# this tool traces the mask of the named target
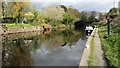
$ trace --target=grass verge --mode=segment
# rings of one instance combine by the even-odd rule
[[[107,26],[100,26],[99,29],[99,34],[101,41],[102,46],[104,51],[105,59],[106,59],[108,64],[111,68],[120,68],[120,67],[118,67],[119,63],[119,58],[120,58],[118,53],[119,53],[120,48],[119,50],[120,47],[119,44],[120,46],[120,35],[119,37],[120,31],[120,26],[119,28],[120,25],[111,25],[110,30],[110,35],[108,38],[107,31]]]
[[[92,63],[92,62],[94,58],[94,39],[95,31],[94,34],[92,37],[92,39],[90,43],[90,53],[88,62],[88,66],[93,66]]]
[[[31,27],[33,25],[29,24],[19,23],[18,24],[14,23],[8,23],[4,25],[6,26],[4,27],[9,28],[15,28],[23,26],[26,27]]]

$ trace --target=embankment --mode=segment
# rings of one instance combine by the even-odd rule
[[[92,38],[94,34],[96,28],[95,27],[91,34],[88,38],[83,52],[82,58],[81,58],[79,66],[88,66],[88,62],[90,53],[90,46]]]
[[[40,31],[44,30],[43,27],[38,26],[34,26],[26,27],[25,26],[14,28],[3,28],[1,24],[0,27],[0,35],[9,34],[18,33],[29,32]]]

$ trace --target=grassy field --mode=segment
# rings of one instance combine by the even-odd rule
[[[105,57],[109,66],[112,66],[112,68],[120,68],[120,67],[117,66],[120,64],[119,61],[120,59],[119,52],[120,48],[119,50],[120,46],[120,35],[119,37],[120,33],[120,26],[119,28],[120,25],[111,25],[110,30],[110,35],[108,38],[107,31],[107,26],[105,25],[101,25],[103,26],[99,26],[99,34],[101,41],[102,46],[104,51]]]

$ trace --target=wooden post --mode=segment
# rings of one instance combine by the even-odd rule
[[[108,36],[110,36],[110,19],[108,17],[107,21],[108,31]]]

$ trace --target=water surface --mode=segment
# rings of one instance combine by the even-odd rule
[[[2,46],[2,55],[0,55],[1,58],[2,56],[2,66],[78,66],[83,52],[83,50],[85,46],[86,40],[86,38],[84,30],[85,29],[81,30],[67,29],[68,30],[62,29],[61,30],[53,31],[39,32],[35,32],[23,33],[13,34],[1,36],[2,40],[1,39],[2,45],[1,44],[0,46]]]

